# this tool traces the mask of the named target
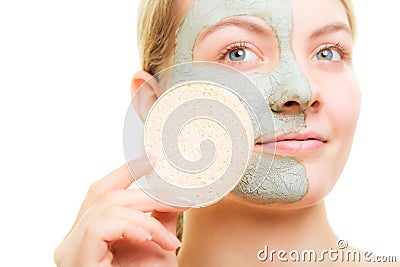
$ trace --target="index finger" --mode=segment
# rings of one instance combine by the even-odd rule
[[[144,175],[151,172],[152,166],[155,162],[155,157],[152,153],[146,154],[146,153],[141,156],[123,165],[104,177],[93,184],[89,190],[88,195],[92,193],[95,195],[102,196],[107,193],[111,191],[125,189],[129,187],[135,179],[138,179]]]
[[[123,165],[101,179],[92,184],[90,188],[84,201],[81,206],[75,221],[71,229],[73,229],[84,213],[95,203],[102,197],[108,193],[112,191],[118,190],[122,190],[128,188],[135,179],[138,179],[152,170],[152,166],[155,162],[155,157],[152,153],[148,153],[149,157],[145,154],[133,160],[128,163]]]

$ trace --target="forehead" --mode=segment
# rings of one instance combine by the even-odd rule
[[[184,1],[184,5],[179,8],[180,14],[186,21],[189,20],[193,30],[206,27],[213,25],[226,18],[234,16],[246,15],[255,16],[262,18],[270,25],[274,28],[283,24],[288,18],[292,16],[292,0],[196,0]]]
[[[175,63],[191,62],[192,58],[192,51],[197,38],[202,31],[215,25],[228,18],[243,16],[255,16],[265,20],[267,24],[271,26],[275,31],[279,40],[283,41],[288,40],[291,31],[293,11],[292,0],[221,0],[217,1],[205,0],[195,0],[180,26],[176,42],[176,51]]]
[[[296,23],[308,21],[313,24],[317,23],[322,20],[331,18],[335,18],[348,25],[348,19],[342,1],[338,0],[249,0],[174,0],[174,8],[182,22],[189,16],[195,16],[196,20],[201,21],[204,27],[212,25],[227,17],[242,15],[251,15],[264,18],[268,24],[273,27],[273,18],[277,21],[284,20],[284,16],[293,16]],[[288,8],[290,5],[292,8]]]

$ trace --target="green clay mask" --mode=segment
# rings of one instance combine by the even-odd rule
[[[299,65],[292,50],[291,39],[293,24],[293,6],[291,0],[196,0],[179,28],[176,41],[175,64],[179,64],[193,61],[193,50],[199,36],[204,30],[229,18],[240,16],[253,16],[263,19],[273,30],[279,43],[279,63],[268,73],[255,73],[246,75],[257,85],[264,98],[252,103],[253,111],[257,113],[257,117],[262,119],[265,103],[261,103],[264,99],[269,106],[268,114],[272,112],[275,126],[272,132],[270,125],[263,125],[262,121],[252,120],[254,131],[254,139],[267,134],[283,132],[297,132],[305,127],[305,117],[303,112],[309,103],[311,95],[310,86]],[[253,156],[243,177],[232,193],[250,200],[262,203],[271,203],[278,202],[291,203],[299,200],[307,193],[308,183],[304,166],[293,158],[261,156],[253,152]],[[286,115],[278,112],[285,102],[293,100],[300,104],[301,113],[297,115]],[[238,36],[238,42],[240,42],[240,36]]]

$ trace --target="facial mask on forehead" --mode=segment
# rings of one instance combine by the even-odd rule
[[[193,58],[193,49],[197,38],[204,29],[224,20],[236,16],[254,16],[262,18],[275,32],[279,42],[280,60],[277,66],[268,74],[258,73],[248,75],[262,93],[268,103],[268,107],[272,110],[276,128],[273,130],[261,121],[252,120],[253,123],[260,123],[254,126],[254,140],[263,135],[282,132],[286,133],[300,131],[305,125],[304,111],[310,101],[311,93],[309,84],[294,56],[290,43],[293,23],[293,11],[292,0],[217,0],[213,1],[207,0],[196,0],[180,26],[176,41],[175,60],[176,64],[191,62]],[[233,191],[235,195],[258,202],[265,203],[284,202],[288,203],[298,201],[307,193],[308,183],[304,166],[292,158],[262,156],[254,154],[242,179]],[[282,107],[287,101],[295,101],[300,104],[301,113],[297,115],[285,115],[279,112]],[[261,107],[266,105],[261,98],[258,102],[251,103],[258,117],[262,118],[265,111]]]

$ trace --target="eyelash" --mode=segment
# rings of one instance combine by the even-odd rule
[[[257,56],[259,54],[255,52],[253,46],[246,42],[242,41],[240,42],[234,43],[229,45],[222,50],[219,54],[217,58],[218,61],[223,61],[226,56],[232,51],[239,49],[249,49],[253,51]],[[235,62],[238,63],[240,62]]]
[[[342,59],[347,60],[345,59],[351,60],[351,57],[349,52],[338,42],[335,44],[325,44],[321,47],[319,49],[316,54],[317,54],[325,50],[329,49],[333,49],[337,51],[341,55]]]

